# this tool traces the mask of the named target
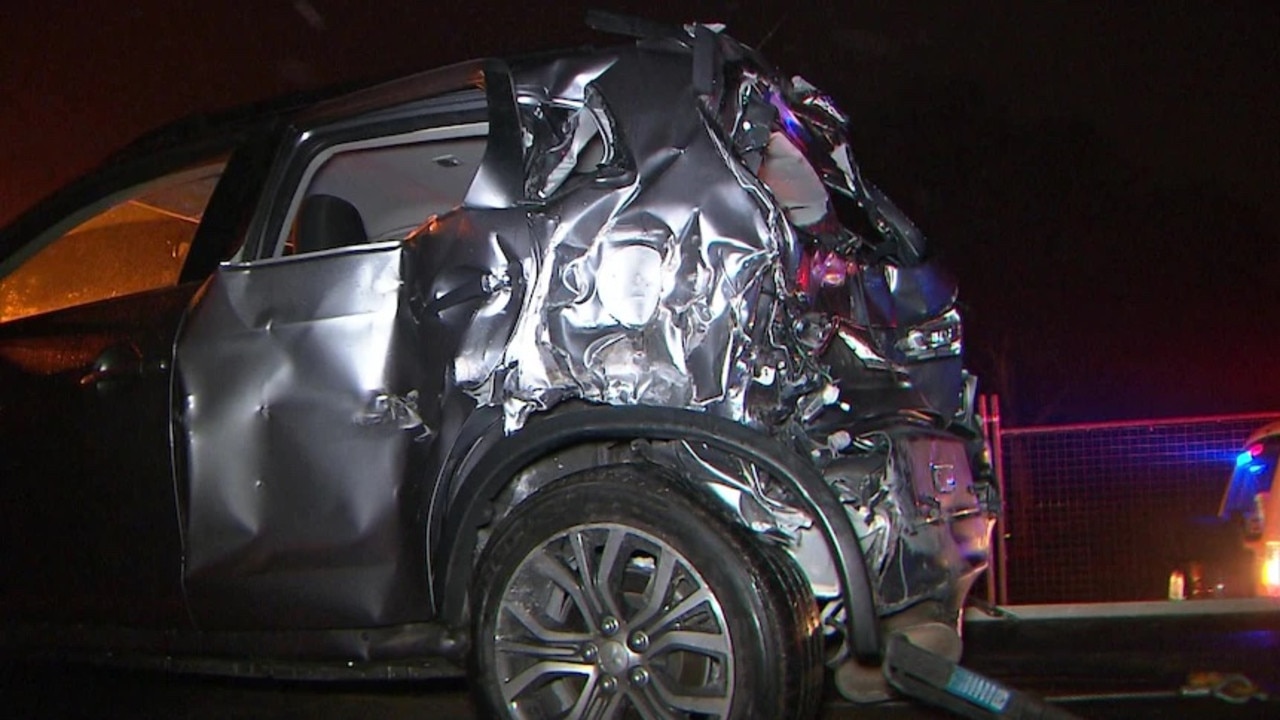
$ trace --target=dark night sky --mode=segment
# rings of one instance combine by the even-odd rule
[[[857,2],[826,10],[793,3],[535,2],[504,12],[494,3],[363,2],[268,0],[257,4],[136,0],[97,10],[21,0],[0,10],[0,131],[10,141],[0,148],[0,221],[4,221],[148,128],[195,111],[218,109],[295,90],[416,70],[474,57],[612,41],[584,30],[583,7],[603,6],[667,21],[718,20],[788,71],[802,74],[835,96],[854,117],[853,134],[865,171],[908,210],[959,274],[967,307],[969,358],[1018,424],[1280,409],[1280,144],[1277,140],[1280,14],[1273,3],[1199,2]]]

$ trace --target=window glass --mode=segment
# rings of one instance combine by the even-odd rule
[[[223,167],[222,163],[188,170],[142,186],[111,202],[105,210],[94,214],[50,241],[0,282],[0,322],[175,285],[204,211]]]
[[[485,155],[487,124],[477,124],[429,130],[338,145],[321,153],[304,174],[301,191],[295,197],[286,233],[278,246],[277,255],[309,253],[372,242],[403,239],[433,216],[445,213],[461,205]]]

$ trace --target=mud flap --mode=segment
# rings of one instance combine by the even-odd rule
[[[983,720],[991,718],[1011,718],[1021,720],[1071,720],[1079,717],[1029,694],[1007,687],[913,644],[903,634],[895,633],[889,637],[882,670],[890,684],[905,696],[945,709],[961,717]]]

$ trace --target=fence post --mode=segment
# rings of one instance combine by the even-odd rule
[[[988,410],[989,406],[986,394],[980,394],[977,399],[977,409],[978,415],[981,420],[981,431],[984,442],[989,454],[991,451],[992,439],[991,435],[992,427]],[[985,574],[986,578],[986,599],[988,603],[997,604],[996,578],[997,574],[995,551],[994,547],[989,549],[990,554]]]
[[[997,605],[1008,605],[1008,590],[1007,535],[1009,535],[1007,521],[1010,504],[1006,491],[1005,475],[1003,461],[1003,437],[1000,412],[999,395],[994,393],[990,398],[991,426],[991,445],[993,469],[997,486],[997,491],[1001,501],[1002,512],[997,516],[995,526],[997,571],[996,575],[998,584]]]

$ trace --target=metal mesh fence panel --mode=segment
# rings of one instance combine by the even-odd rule
[[[1215,515],[1238,451],[1249,434],[1266,422],[1280,419],[1279,414],[1013,429],[1000,431],[1005,487],[1006,578],[1010,603],[1104,602],[1167,598],[1169,572],[1194,556],[1205,518]]]

